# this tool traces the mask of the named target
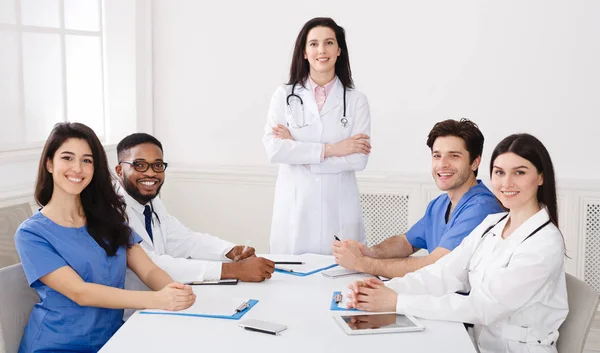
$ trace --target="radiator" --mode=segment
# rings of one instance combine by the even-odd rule
[[[367,245],[372,246],[380,243],[391,236],[405,233],[408,229],[409,195],[386,193],[361,193],[360,198],[367,238]]]
[[[584,266],[584,280],[597,291],[600,292],[600,200],[593,202],[585,203],[585,217],[584,221],[585,225],[584,230],[585,247]]]

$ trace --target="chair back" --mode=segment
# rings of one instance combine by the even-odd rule
[[[19,263],[4,268],[0,268],[0,305],[0,353],[17,353],[23,335],[24,329],[28,322],[31,311],[35,304],[40,300],[38,294],[29,286],[23,271],[22,265]]]
[[[20,259],[16,251],[14,240],[15,233],[20,224],[32,215],[31,206],[27,203],[26,203],[0,208],[0,268],[20,263]]]
[[[596,290],[583,281],[569,274],[566,274],[566,282],[568,298],[569,312],[566,319],[559,329],[559,337],[557,343],[557,347],[558,353],[579,353],[583,352],[584,346],[592,323],[596,315],[596,312],[599,304],[600,296]]]

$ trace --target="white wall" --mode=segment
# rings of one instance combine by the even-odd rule
[[[331,16],[346,29],[355,85],[368,96],[371,105],[373,150],[367,171],[391,171],[407,174],[427,175],[429,171],[429,152],[425,144],[426,135],[435,122],[448,118],[468,117],[478,123],[486,138],[482,175],[487,178],[488,156],[499,141],[510,133],[528,132],[538,136],[551,151],[559,179],[599,179],[600,166],[594,153],[600,122],[600,1],[571,0],[448,1],[444,0],[414,1],[373,1],[321,0],[289,1],[273,0],[209,2],[190,0],[154,1],[153,5],[154,115],[154,132],[165,145],[167,158],[173,167],[203,167],[207,165],[268,166],[261,142],[270,97],[277,86],[287,78],[292,48],[297,34],[304,22],[315,16]]]

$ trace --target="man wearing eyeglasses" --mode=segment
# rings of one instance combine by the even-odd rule
[[[124,138],[117,146],[118,164],[115,169],[120,182],[116,188],[118,193],[124,197],[130,227],[143,239],[141,245],[157,265],[163,269],[174,279],[181,282],[205,281],[232,278],[250,282],[259,282],[269,278],[274,270],[274,263],[267,259],[255,256],[255,248],[236,245],[211,235],[193,232],[166,211],[165,206],[157,196],[163,184],[168,163],[163,160],[162,144],[153,136],[143,133],[135,133]],[[146,289],[135,273],[128,269],[125,288],[141,290]],[[132,311],[125,311],[125,318],[129,317]]]

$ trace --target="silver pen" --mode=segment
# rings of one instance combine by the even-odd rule
[[[249,307],[249,306],[248,302],[244,302],[238,306],[235,310],[236,313],[238,313],[244,310]]]

